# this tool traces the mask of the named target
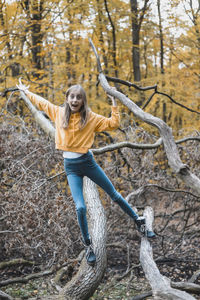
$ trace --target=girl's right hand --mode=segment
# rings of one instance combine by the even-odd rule
[[[111,99],[112,103],[112,106],[117,106],[117,101],[116,103],[115,97],[112,96],[108,94],[106,95]],[[111,87],[112,89],[117,91],[118,90],[114,87]]]
[[[29,86],[27,86],[23,84],[22,85],[21,79],[20,77],[19,82],[19,84],[15,86],[19,89],[19,90],[24,92],[24,94],[27,90],[28,92]]]

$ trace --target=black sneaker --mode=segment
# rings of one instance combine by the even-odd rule
[[[86,252],[86,258],[88,265],[92,266],[93,267],[95,265],[96,261],[96,256],[93,250],[93,248],[91,244],[88,246],[87,245]]]
[[[147,230],[146,233],[146,235],[147,237],[152,239],[156,237],[156,234],[152,231]]]
[[[146,232],[145,227],[146,227],[145,224],[145,218],[143,217],[138,217],[135,221],[135,222],[137,226],[138,231],[144,235],[145,235],[145,230]]]
[[[96,255],[95,255],[93,250],[92,243],[91,239],[90,238],[88,239],[84,242],[84,244],[86,248],[86,258],[87,262],[90,266],[94,266],[96,262]]]
[[[135,222],[137,226],[138,231],[144,235],[145,235],[149,238],[155,238],[156,236],[154,232],[152,231],[146,230],[145,219],[144,217],[137,217],[139,218],[135,220]]]

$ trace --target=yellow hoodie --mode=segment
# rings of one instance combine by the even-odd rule
[[[48,116],[55,124],[56,131],[55,136],[56,149],[59,149],[64,151],[68,151],[82,153],[87,153],[91,147],[94,141],[95,132],[100,132],[108,130],[113,130],[119,127],[120,119],[119,114],[118,107],[112,106],[112,114],[110,118],[107,118],[91,111],[89,113],[89,118],[84,128],[80,130],[80,113],[75,113],[70,115],[69,125],[67,129],[62,128],[62,120],[64,112],[64,107],[57,106],[51,103],[45,99],[33,93],[26,91],[26,94],[33,104],[37,106],[41,110],[45,112]]]

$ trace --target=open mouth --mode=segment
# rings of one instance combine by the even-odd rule
[[[78,106],[78,104],[72,104],[72,106],[71,104],[72,108],[77,108]]]

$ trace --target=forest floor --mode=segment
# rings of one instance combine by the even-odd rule
[[[103,281],[96,291],[94,295],[89,299],[94,300],[108,300],[112,299],[115,300],[119,299],[124,300],[129,300],[138,294],[145,293],[145,291],[149,291],[150,289],[144,278],[134,278],[130,281],[125,279],[117,283],[115,280],[107,280]],[[2,292],[3,291],[11,296],[16,300],[23,299],[29,299],[31,298],[42,299],[43,296],[51,295],[55,295],[58,293],[52,285],[49,277],[43,278],[32,280],[26,284],[14,284],[5,288],[2,288]],[[149,296],[148,299],[152,299]]]
[[[119,265],[114,267],[108,262],[108,268],[101,283],[91,299],[92,300],[132,300],[135,296],[147,293],[151,291],[151,288],[148,283],[140,266],[132,267],[125,277],[126,270],[124,264],[120,264],[121,260],[119,256],[118,258]],[[33,298],[37,299],[41,299],[45,296],[59,294],[53,283],[54,274],[50,276],[46,276],[28,281],[28,283],[17,283],[3,287],[0,289],[12,297],[16,300]],[[180,263],[173,262],[158,264],[161,274],[166,276],[173,281],[185,281],[186,277],[190,278],[190,274],[198,270],[198,263],[189,264],[187,261]],[[193,295],[198,300],[200,300],[200,295]],[[154,298],[150,296],[144,299],[150,300]],[[200,278],[195,282],[200,284]],[[2,271],[0,273],[0,277],[4,275]]]

